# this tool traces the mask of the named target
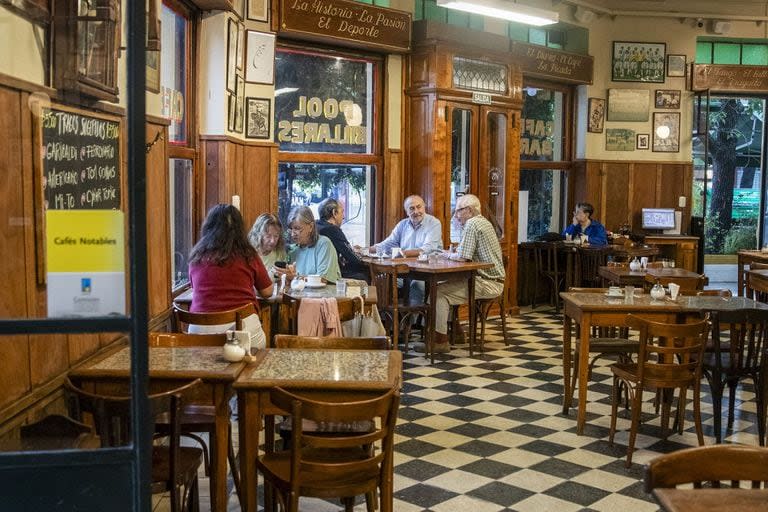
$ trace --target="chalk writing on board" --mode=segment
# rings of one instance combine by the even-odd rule
[[[75,209],[119,209],[121,200],[119,140],[120,128],[118,122],[82,114],[48,108],[42,110],[42,141],[41,150],[43,175],[42,182],[46,209],[62,210]]]

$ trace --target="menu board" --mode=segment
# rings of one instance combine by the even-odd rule
[[[41,111],[41,123],[42,127],[41,142],[43,196],[46,210],[102,210],[119,209],[121,201],[121,176],[119,146],[120,126],[117,121],[100,116],[44,107]]]

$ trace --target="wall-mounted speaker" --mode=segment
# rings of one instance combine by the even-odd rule
[[[716,34],[728,34],[731,30],[731,21],[716,20],[712,20],[711,27],[712,32]]]

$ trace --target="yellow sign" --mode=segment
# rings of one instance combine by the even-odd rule
[[[46,215],[46,230],[47,272],[125,272],[124,228],[123,212],[118,210],[47,210]]]

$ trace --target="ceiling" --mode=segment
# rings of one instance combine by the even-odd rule
[[[679,13],[685,17],[695,16],[708,17],[716,17],[724,19],[743,19],[750,16],[765,18],[768,14],[768,1],[764,0],[551,0],[552,7],[562,3],[582,6],[587,9],[592,8],[599,14],[637,16],[643,12],[648,12],[650,16],[656,15],[666,17]]]

